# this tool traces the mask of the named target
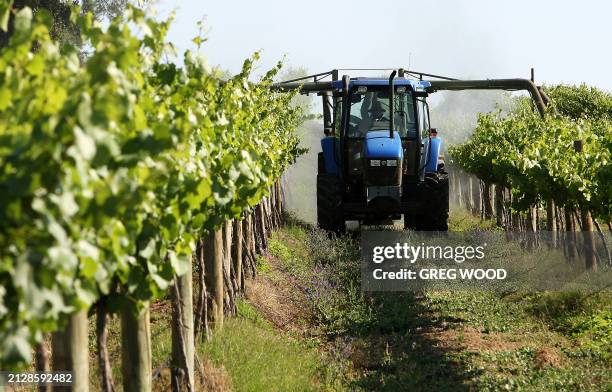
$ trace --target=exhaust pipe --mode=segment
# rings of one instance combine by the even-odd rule
[[[323,111],[323,115],[324,131],[325,136],[329,136],[333,133],[332,126],[332,111],[333,107],[332,102],[332,93],[329,91],[323,91],[318,94],[322,96]]]
[[[395,70],[394,69],[389,78],[390,92],[389,102],[390,116],[390,138],[393,139],[394,135],[394,83],[394,79],[396,75],[397,71]]]
[[[346,133],[348,129],[347,127],[350,111],[349,93],[350,81],[350,75],[342,75],[342,95],[343,99],[342,110],[342,120],[343,128],[341,132],[340,144],[343,153],[342,156],[343,165],[342,163],[344,178],[349,178],[347,143],[344,142],[344,138],[348,135]]]

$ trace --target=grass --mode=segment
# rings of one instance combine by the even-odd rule
[[[475,216],[465,209],[452,205],[449,213],[449,231],[454,232],[463,232],[471,230],[477,230],[481,231],[488,230],[499,230],[494,220],[481,220],[479,217]]]
[[[226,319],[222,328],[213,331],[211,340],[198,343],[197,350],[200,358],[204,359],[206,376],[215,379],[207,381],[207,386],[217,390],[250,391],[300,391],[333,390],[334,380],[324,365],[327,361],[325,355],[306,343],[302,343],[288,336],[281,334],[252,306],[243,300],[237,303],[238,311],[237,317]],[[170,386],[169,369],[165,366],[171,352],[171,331],[169,327],[169,313],[160,308],[152,313],[151,322],[153,367],[161,369],[161,375],[153,383],[154,390],[167,390]],[[110,323],[109,349],[112,361],[114,381],[116,386],[121,386],[120,347],[120,327],[116,316]],[[100,390],[96,360],[92,356],[92,361],[91,383],[93,390]],[[95,353],[93,340],[91,353]]]
[[[270,242],[271,255],[280,261],[280,269],[305,281],[316,323],[326,341],[325,345],[339,362],[349,362],[343,386],[346,390],[419,390],[446,391],[471,390],[594,390],[612,390],[612,364],[610,360],[610,340],[612,336],[609,292],[592,295],[565,293],[548,293],[502,295],[483,291],[459,292],[430,291],[420,295],[405,293],[374,293],[365,295],[359,291],[359,256],[357,242],[351,237],[331,238],[307,226],[294,223],[274,235]],[[452,211],[451,216],[451,231],[491,230],[493,225],[464,212]]]
[[[568,351],[568,355],[579,358],[581,357],[604,364],[612,365],[612,292],[601,292],[586,296],[580,293],[568,292],[566,293],[540,293],[527,296],[524,300],[528,312],[543,322],[553,330],[575,341],[578,347],[572,351]]]
[[[221,329],[215,331],[213,339],[203,346],[203,354],[217,366],[222,366],[228,371],[234,391],[266,391],[270,390],[285,391],[313,391],[323,389],[327,382],[325,368],[321,365],[326,361],[318,352],[294,340],[275,331],[273,327],[258,314],[257,309],[242,301],[239,305],[239,313],[238,317],[227,320]]]

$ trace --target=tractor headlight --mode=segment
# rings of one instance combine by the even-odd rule
[[[396,167],[398,163],[397,160],[387,160],[387,166]]]
[[[381,165],[381,161],[379,160],[371,160],[370,163],[371,166],[376,167],[380,166]]]

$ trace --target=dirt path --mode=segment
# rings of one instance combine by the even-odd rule
[[[247,281],[246,300],[262,314],[264,318],[281,331],[301,335],[306,334],[309,328],[313,326],[312,321],[312,314],[305,297],[303,284],[295,277],[281,269],[279,260],[273,256],[267,256],[270,270],[259,275],[254,279]]]
[[[343,243],[343,239],[331,241],[305,226],[290,226],[275,234],[270,243],[270,254],[262,260],[264,265],[258,278],[249,283],[247,299],[278,331],[300,340],[318,340],[318,350],[325,354],[327,364],[342,380],[342,389],[351,390],[469,391],[474,390],[610,390],[612,365],[604,347],[585,349],[590,341],[566,335],[533,309],[537,304],[532,297],[520,296],[502,298],[491,293],[462,293],[434,292],[418,295],[407,293],[377,293],[364,297],[359,293],[357,277],[352,272],[355,268],[355,242]],[[566,299],[560,299],[559,306],[567,306]],[[601,314],[602,305],[598,303],[596,313]],[[603,306],[604,315],[609,307]]]

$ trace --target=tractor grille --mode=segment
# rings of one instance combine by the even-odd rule
[[[365,184],[372,186],[380,186],[399,185],[401,177],[401,166],[391,167],[382,166],[380,167],[370,167],[366,167],[365,174]]]

